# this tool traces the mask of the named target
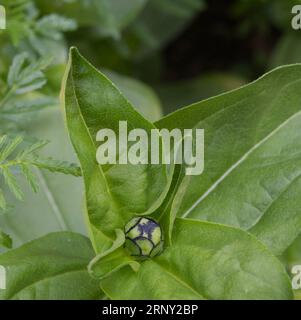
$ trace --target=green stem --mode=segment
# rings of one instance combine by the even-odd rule
[[[17,166],[25,163],[30,164],[32,163],[30,161],[22,160],[10,160],[12,161],[7,161],[3,163],[0,163],[0,169],[8,168],[13,166]]]
[[[36,169],[36,173],[40,183],[40,185],[43,190],[45,194],[52,211],[54,214],[59,224],[60,228],[64,231],[69,229],[65,220],[64,216],[57,203],[52,192],[51,191],[42,172],[37,167]]]

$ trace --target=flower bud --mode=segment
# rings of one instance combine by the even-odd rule
[[[125,247],[129,252],[133,256],[144,258],[150,258],[155,256],[161,253],[163,249],[163,236],[161,228],[159,224],[154,220],[149,218],[141,217],[137,217],[130,220],[126,225],[124,229],[126,241],[125,242]]]

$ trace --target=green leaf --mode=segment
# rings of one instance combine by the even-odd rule
[[[36,61],[31,61],[27,53],[22,53],[15,56],[12,64],[9,70],[7,81],[10,91],[8,91],[9,96],[10,95],[14,94],[18,95],[30,92],[41,88],[45,85],[46,81],[45,75],[42,71],[49,65],[51,61],[49,55]]]
[[[71,140],[80,162],[84,178],[86,194],[87,210],[92,241],[97,253],[102,253],[110,247],[114,238],[114,230],[122,228],[135,214],[144,215],[153,213],[162,203],[170,185],[172,167],[165,165],[135,165],[129,164],[99,165],[96,160],[96,155],[98,144],[96,140],[96,134],[101,129],[112,129],[118,138],[119,121],[127,121],[129,129],[142,128],[149,132],[155,127],[141,116],[112,83],[109,79],[95,69],[80,55],[76,49],[71,49],[69,63],[64,84],[66,120]]]
[[[129,28],[129,31],[126,35],[129,42],[133,41],[133,37],[135,40],[133,46],[133,55],[140,57],[160,49],[179,34],[189,23],[197,13],[204,9],[205,5],[204,0],[164,0],[166,1],[158,0],[149,0],[145,8]]]
[[[38,184],[37,180],[35,176],[32,172],[28,164],[22,164],[21,167],[23,173],[25,177],[29,183],[34,192],[38,192]]]
[[[162,255],[147,261],[142,262],[138,272],[134,272],[128,267],[117,271],[109,277],[101,281],[101,287],[108,296],[113,299],[222,299],[291,299],[293,295],[289,279],[281,263],[253,236],[239,229],[207,222],[195,221],[187,219],[177,219],[173,233],[173,245],[165,249]]]
[[[150,87],[139,81],[116,73],[111,71],[102,70],[105,75],[117,86],[122,93],[144,117],[148,120],[152,122],[159,120],[162,116],[162,111],[160,101],[156,94]]]
[[[161,128],[205,128],[205,172],[200,176],[184,176],[175,196],[171,211],[171,216],[195,218],[236,226],[252,232],[276,254],[281,254],[300,233],[301,225],[301,207],[300,202],[301,180],[300,176],[301,156],[300,124],[301,120],[301,65],[292,65],[277,69],[254,82],[237,90],[200,102],[175,112],[160,120],[155,125]]]
[[[16,55],[13,60],[12,64],[9,70],[7,81],[7,83],[11,88],[18,80],[18,78],[24,64],[28,57],[28,54],[26,53],[21,53],[23,54]]]
[[[147,0],[87,0],[59,2],[47,2],[40,0],[36,2],[43,12],[50,13],[55,12],[74,19],[82,26],[88,26],[97,25],[97,26],[104,36],[108,36],[119,37],[120,31],[132,22],[146,4]]]
[[[3,175],[5,182],[9,189],[15,196],[18,200],[23,200],[23,196],[24,196],[19,184],[18,183],[16,178],[9,168],[5,167],[3,168],[1,168],[1,172]]]
[[[8,248],[12,248],[12,239],[6,234],[0,230],[0,247]]]
[[[17,136],[17,137],[10,141],[11,140],[5,139],[8,137],[4,136],[3,136],[1,140],[2,143],[0,145],[0,163],[7,159],[15,150],[18,146],[22,143],[23,139],[21,136]],[[5,141],[8,140],[7,142]]]
[[[2,136],[0,140],[0,174],[2,174],[9,189],[15,194],[16,198],[20,200],[23,199],[23,193],[17,179],[18,173],[22,172],[32,188],[34,192],[37,192],[38,186],[36,179],[30,167],[35,167],[57,173],[70,174],[76,176],[81,176],[81,169],[75,164],[66,161],[56,160],[52,158],[42,158],[35,152],[43,147],[48,143],[45,141],[40,141],[33,143],[26,142],[28,145],[22,150],[18,152],[16,156],[14,154],[16,149],[20,146],[24,139],[20,136],[10,139],[6,136]],[[2,208],[4,205],[2,202]]]
[[[50,158],[42,158],[37,156],[32,159],[30,159],[30,163],[35,166],[39,168],[46,169],[52,172],[57,172],[65,174],[70,174],[77,177],[82,175],[81,174],[81,170],[76,164],[70,163],[66,161],[57,160]]]
[[[124,250],[122,246],[124,245],[125,240],[125,236],[123,230],[116,230],[116,239],[110,249],[98,255],[89,263],[88,268],[90,275],[99,280],[103,279],[109,276],[116,271],[128,265],[135,271],[138,271],[141,265],[136,261]]]
[[[63,17],[56,14],[50,14],[52,15],[43,16],[41,19],[37,21],[36,26],[36,32],[44,36],[54,40],[59,40],[63,38],[63,32],[72,31],[76,29],[77,25],[75,21],[74,20]]]
[[[23,113],[32,113],[37,111],[41,111],[48,107],[53,106],[58,104],[58,103],[57,99],[45,96],[46,97],[40,97],[32,99],[26,99],[24,99],[23,95],[21,99],[15,99],[11,101],[10,100],[9,106],[2,111],[0,116],[3,115],[12,115],[21,116],[25,114]]]
[[[28,243],[16,249],[0,255],[0,265],[4,266],[6,270],[7,280],[7,290],[0,290],[0,299],[11,300],[11,299],[28,300],[64,300],[68,299],[75,300],[99,299],[103,297],[98,282],[92,279],[87,272],[86,267],[89,261],[93,256],[93,250],[88,239],[81,235],[69,232],[60,232],[51,234]]]

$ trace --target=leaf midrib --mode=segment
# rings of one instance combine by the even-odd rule
[[[255,226],[258,225],[269,211],[270,211],[274,204],[280,199],[283,194],[287,192],[292,185],[298,181],[301,176],[301,172],[295,176],[287,185],[278,195],[275,199],[273,199],[267,208],[263,211],[261,216],[259,217],[257,221],[252,224],[248,229],[248,232],[249,230],[252,234],[253,229],[257,227]]]
[[[153,258],[152,263],[153,263],[160,267],[164,272],[183,286],[187,288],[193,292],[196,295],[200,297],[200,299],[205,300],[207,300],[207,298],[206,298],[199,293],[199,292],[190,285],[183,280],[181,279],[176,275],[169,271],[161,265],[154,259]]]
[[[75,87],[73,73],[73,68],[71,64],[71,70],[70,74],[71,78],[73,91],[79,113],[85,128],[94,148],[96,149],[96,147],[94,141],[91,136],[90,132],[84,120],[76,92]],[[111,193],[108,184],[107,179],[105,175],[100,166],[101,165],[97,165],[97,169],[104,180],[106,184],[106,190],[112,202],[118,207],[116,202]],[[113,241],[114,239],[107,234],[97,228],[103,235]],[[119,216],[123,219],[122,215]]]
[[[208,196],[226,179],[229,175],[247,159],[251,154],[264,144],[277,133],[281,130],[291,121],[296,117],[301,114],[301,111],[298,111],[291,116],[283,122],[276,128],[266,136],[257,143],[251,148],[237,161],[227,170],[222,174],[220,178],[215,181],[189,209],[188,208],[181,217],[184,218],[188,217],[189,214]]]

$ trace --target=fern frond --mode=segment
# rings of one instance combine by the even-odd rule
[[[38,192],[39,186],[37,180],[35,176],[31,170],[29,165],[25,163],[21,164],[21,167],[23,174],[30,185],[33,191],[36,193]]]
[[[0,163],[7,159],[15,150],[18,146],[22,143],[23,139],[21,136],[18,136],[8,143],[5,144],[6,139],[7,141],[7,136],[4,136],[4,138],[2,142],[3,148],[1,148],[1,143],[0,146]]]
[[[30,160],[31,164],[37,167],[42,169],[46,169],[52,172],[57,172],[69,175],[77,176],[75,177],[81,176],[81,169],[75,164],[64,161],[56,160],[52,158],[45,158],[35,157]]]
[[[37,179],[31,169],[34,167],[51,171],[75,176],[81,176],[81,169],[75,164],[51,158],[42,158],[36,153],[45,146],[49,141],[39,141],[29,144],[23,149],[20,148],[23,141],[23,137],[19,136],[10,139],[7,135],[0,137],[0,175],[2,175],[6,184],[11,192],[14,194],[17,199],[22,200],[23,198],[23,193],[16,177],[18,175],[22,175],[28,182],[34,192],[38,192],[38,186]],[[6,209],[6,202],[2,191],[0,189],[0,209]]]
[[[77,27],[77,23],[72,19],[68,18],[55,14],[52,14],[45,16],[38,20],[36,24],[36,32],[44,36],[45,37],[55,40],[59,40],[63,38],[63,32],[72,31],[76,29]]]
[[[15,176],[11,171],[9,167],[2,167],[1,170],[2,175],[3,175],[5,182],[9,189],[15,196],[18,200],[22,200],[23,198],[23,193],[19,185]]]
[[[14,99],[10,101],[9,105],[1,112],[0,116],[3,115],[10,115],[21,116],[25,114],[26,113],[30,113],[39,111],[43,110],[48,107],[58,105],[58,99],[51,97],[46,96],[42,96],[37,98],[31,99]]]
[[[9,88],[13,89],[15,94],[19,95],[20,94],[26,93],[37,90],[43,87],[46,83],[46,78],[43,72],[50,64],[53,58],[48,57],[42,58],[34,62],[32,61],[27,53],[21,53],[15,57],[11,66],[9,70],[7,81]]]
[[[5,92],[3,96],[0,100],[0,108],[5,110],[9,102],[13,102],[11,100],[17,96],[41,89],[47,82],[46,77],[43,70],[49,66],[52,60],[49,56],[39,59],[33,62],[28,53],[22,53],[15,56],[11,65],[8,72],[7,79],[7,87]]]

